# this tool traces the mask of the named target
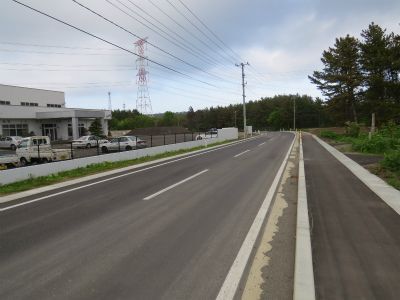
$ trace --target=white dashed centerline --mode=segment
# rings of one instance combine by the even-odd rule
[[[264,143],[261,143],[257,146],[261,146],[265,144],[267,142],[262,142]]]
[[[234,156],[235,158],[240,156],[250,151],[249,149],[247,150],[246,150]]]
[[[150,200],[155,197],[167,191],[184,183],[206,172],[210,170],[206,169],[193,175],[174,184],[159,191],[158,192],[144,198],[143,200]]]

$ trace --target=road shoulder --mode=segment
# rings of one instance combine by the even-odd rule
[[[400,215],[400,191],[397,190],[389,185],[379,177],[371,173],[353,160],[348,157],[317,137],[318,136],[313,135],[314,139],[320,144],[332,155],[355,175],[359,179],[370,189],[384,201],[388,205]]]
[[[259,244],[254,257],[249,268],[249,272],[242,295],[242,299],[291,299],[293,294],[293,280],[295,255],[296,221],[297,197],[298,167],[298,158],[299,144],[297,139],[290,155],[271,209],[268,219],[263,229],[262,235],[259,239]]]

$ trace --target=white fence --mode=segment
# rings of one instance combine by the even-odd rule
[[[230,131],[230,134],[226,136],[222,134],[216,138],[213,138],[205,140],[193,141],[176,144],[172,144],[123,152],[113,153],[96,156],[81,158],[70,160],[54,162],[46,164],[24,167],[0,171],[0,185],[7,184],[35,177],[45,176],[90,165],[105,162],[111,162],[129,160],[147,156],[153,156],[162,153],[192,148],[226,140],[235,138]]]

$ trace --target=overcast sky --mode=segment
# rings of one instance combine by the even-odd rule
[[[148,63],[148,86],[154,114],[166,111],[186,111],[190,105],[195,109],[241,102],[241,70],[233,64],[248,61],[250,66],[246,66],[247,100],[255,100],[265,96],[295,93],[321,96],[320,92],[308,81],[307,76],[321,67],[320,59],[322,51],[333,45],[335,38],[348,34],[356,36],[373,21],[390,31],[400,33],[400,1],[396,0],[326,0],[251,0],[78,0],[83,4],[138,36],[148,38],[146,56],[153,61]],[[67,106],[87,108],[108,108],[108,91],[111,91],[112,108],[136,108],[137,91],[136,78],[136,56],[57,22],[19,5],[10,0],[2,0],[0,6],[0,83],[14,85],[65,91]],[[96,16],[70,0],[18,0],[134,52],[136,37]],[[211,31],[204,27],[187,8],[191,10]]]

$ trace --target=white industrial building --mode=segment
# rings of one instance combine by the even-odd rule
[[[108,134],[108,122],[111,118],[111,111],[107,110],[82,109],[70,108],[65,108],[65,96],[64,92],[53,91],[14,86],[4,85],[0,84],[0,135],[9,136],[47,135],[53,140],[66,140],[75,139],[84,134],[95,119],[100,119],[105,134]]]

